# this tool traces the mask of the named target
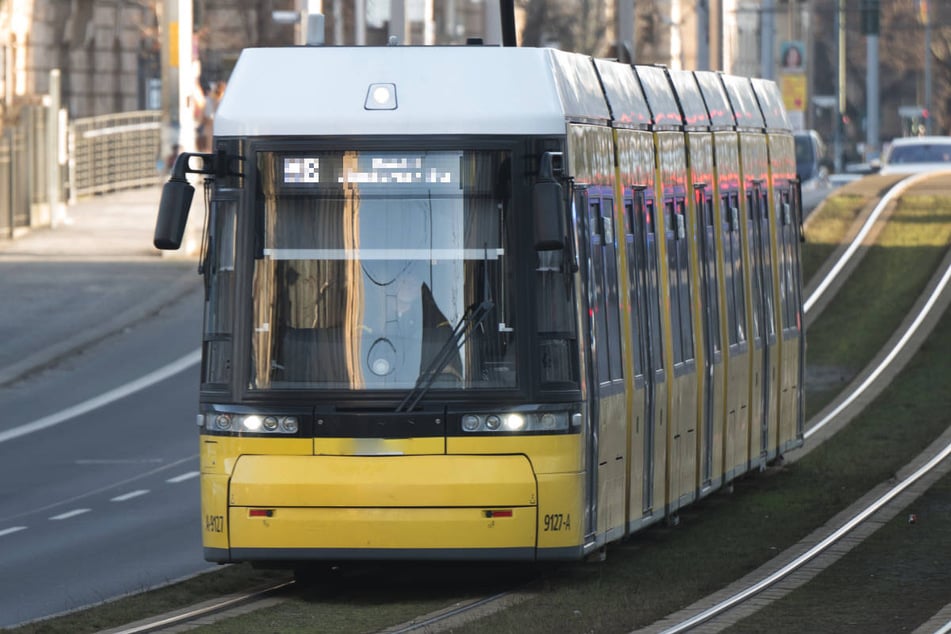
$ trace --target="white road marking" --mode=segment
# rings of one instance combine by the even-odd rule
[[[16,526],[1,530],[0,531],[0,537],[18,532],[27,528],[26,526]]]
[[[134,491],[118,496],[114,497],[109,501],[116,502],[121,502],[125,501],[148,494],[149,490],[142,489]]]
[[[140,378],[88,400],[59,412],[13,428],[0,433],[0,443],[52,427],[66,421],[104,406],[156,384],[199,363],[201,354],[200,349],[192,352],[171,363]]]
[[[47,518],[50,520],[56,521],[68,519],[92,511],[88,508],[83,508],[81,509],[76,509],[54,516]]]
[[[175,484],[198,477],[201,474],[197,471],[192,471],[167,479],[166,482],[168,483]]]

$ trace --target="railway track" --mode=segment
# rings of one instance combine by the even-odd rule
[[[951,470],[951,434],[950,430],[905,468],[899,481],[875,489],[814,534],[747,577],[681,611],[637,632],[644,633],[714,632],[720,631],[790,590],[807,582],[822,568],[837,560],[859,540],[872,533],[881,523],[898,512],[937,479]],[[951,256],[950,252],[914,311],[879,356],[840,398],[817,415],[807,426],[806,436],[815,439],[791,458],[797,459],[845,424],[886,385],[885,375],[898,371],[914,352],[930,326],[943,312],[951,295],[947,288],[951,279]],[[244,595],[233,595],[156,619],[109,630],[108,634],[130,634],[186,631],[217,620],[232,617],[284,601],[295,592],[293,582],[287,582]],[[384,630],[384,634],[399,634],[411,632],[442,632],[521,602],[534,596],[529,589],[507,589],[481,598],[465,601]],[[818,288],[820,294],[836,286],[835,280],[824,280]],[[915,176],[898,184],[903,190],[924,179]],[[946,623],[937,623],[936,631],[951,633],[950,617]],[[833,267],[831,277],[845,269],[845,263]],[[858,250],[849,247],[843,257],[851,258]],[[814,294],[805,302],[810,308],[817,302]],[[867,233],[863,229],[853,242],[861,242]],[[872,214],[877,215],[888,201],[884,201]]]

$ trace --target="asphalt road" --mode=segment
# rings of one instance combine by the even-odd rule
[[[198,364],[202,307],[202,286],[193,257],[163,258],[151,245],[160,189],[155,187],[90,198],[70,206],[67,223],[52,229],[38,229],[12,240],[0,239],[0,400],[0,596],[0,628],[31,621],[167,583],[213,567],[202,559],[197,444]],[[170,366],[174,369],[163,379],[153,373]]]
[[[197,435],[194,422],[198,399],[198,365],[192,362],[186,369],[137,392],[41,430],[0,441],[0,570],[0,626],[7,626],[75,609],[188,576],[211,567],[202,558],[199,514]],[[0,407],[7,432],[44,419],[124,385],[198,349],[201,295],[197,289],[157,314],[0,393]]]

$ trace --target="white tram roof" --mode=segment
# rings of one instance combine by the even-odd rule
[[[591,57],[549,49],[479,46],[438,47],[392,46],[388,47],[306,47],[245,49],[238,60],[215,118],[214,136],[417,135],[565,134],[567,120],[607,122],[611,117]],[[396,87],[395,108],[369,110],[366,106],[372,85],[390,84]]]

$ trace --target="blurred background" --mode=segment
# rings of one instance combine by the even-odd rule
[[[47,123],[57,143],[64,173],[70,158],[69,122],[121,113],[151,113],[147,125],[161,125],[161,147],[154,162],[159,173],[176,150],[208,149],[215,107],[242,48],[301,44],[318,36],[326,45],[463,44],[473,37],[491,45],[501,43],[498,3],[481,0],[59,0],[0,0],[0,119],[7,137],[28,118]],[[946,133],[951,125],[951,1],[927,0],[515,0],[518,43],[524,46],[546,46],[639,63],[690,69],[713,69],[774,79],[780,84],[794,128],[814,131],[823,140],[830,172],[875,159],[891,138]]]

